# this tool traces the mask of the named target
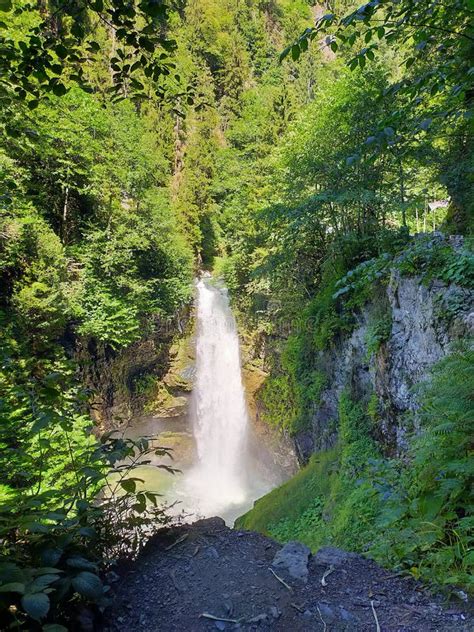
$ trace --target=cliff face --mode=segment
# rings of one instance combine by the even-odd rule
[[[353,400],[365,405],[375,422],[377,437],[387,455],[402,453],[406,446],[405,437],[409,424],[416,424],[417,397],[415,385],[424,379],[430,367],[448,353],[450,345],[455,341],[474,334],[474,292],[454,284],[449,285],[437,280],[425,284],[419,276],[405,277],[393,268],[386,284],[377,286],[373,299],[356,315],[357,323],[350,336],[339,338],[328,351],[321,352],[321,363],[327,377],[327,385],[315,405],[310,428],[297,434],[295,440],[298,455],[301,461],[306,461],[313,452],[333,447],[337,439],[338,402],[343,391],[348,392]]]
[[[157,320],[153,325],[152,333],[124,349],[117,350],[93,339],[76,338],[74,346],[73,354],[80,367],[82,382],[92,393],[89,403],[92,416],[104,430],[121,426],[134,415],[141,413],[148,399],[150,387],[165,376],[170,367],[172,345],[178,335],[183,334],[189,320],[190,312],[189,307],[168,320]]]

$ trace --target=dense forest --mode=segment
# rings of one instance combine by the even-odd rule
[[[1,371],[0,382],[0,544],[0,618],[2,629],[61,631],[83,602],[103,603],[108,593],[104,573],[123,552],[139,549],[142,529],[161,526],[167,519],[154,492],[137,492],[132,471],[119,464],[153,449],[144,441],[125,440],[94,425],[82,368],[74,352],[79,341],[94,341],[114,355],[157,330],[192,302],[194,275],[204,268],[224,277],[242,328],[251,332],[268,376],[259,394],[266,423],[291,437],[306,427],[326,378],[320,355],[354,326],[354,316],[395,267],[403,274],[453,283],[467,291],[450,304],[449,320],[474,284],[473,226],[473,3],[469,0],[376,0],[362,6],[351,0],[316,2],[301,0],[52,1],[0,0],[0,161]],[[384,564],[434,583],[472,589],[472,509],[473,355],[467,339],[436,367],[420,396],[420,412],[415,434],[404,454],[377,443],[377,425],[382,412],[376,401],[356,402],[347,394],[340,400],[338,443],[318,453],[291,483],[296,501],[289,508],[278,495],[248,524],[282,540],[303,539],[315,547],[330,542],[371,555]],[[370,330],[373,353],[385,342],[389,325],[382,315]],[[112,469],[119,470],[120,497],[108,494]],[[461,248],[453,249],[439,233],[465,236]]]

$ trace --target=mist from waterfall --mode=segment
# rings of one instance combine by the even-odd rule
[[[197,463],[186,475],[186,485],[193,499],[196,511],[203,516],[219,515],[233,506],[240,506],[248,496],[251,483],[248,478],[246,458],[249,424],[241,372],[239,343],[235,319],[230,308],[226,290],[213,283],[212,279],[204,277],[197,284],[197,320],[196,375],[191,407],[191,412],[197,451]]]

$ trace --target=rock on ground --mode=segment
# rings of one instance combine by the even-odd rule
[[[161,532],[150,541],[130,570],[114,583],[115,597],[106,613],[102,631],[107,632],[194,632],[223,630],[301,632],[368,632],[377,630],[376,617],[382,632],[467,632],[474,630],[474,619],[467,604],[447,604],[414,581],[397,575],[358,555],[326,547],[310,558],[306,546],[293,542],[284,547],[261,534],[232,530],[218,517]],[[290,568],[305,577],[306,582],[292,576]]]
[[[280,569],[288,573],[292,578],[301,580],[305,582],[307,581],[308,573],[308,564],[310,553],[311,553],[309,547],[299,542],[291,541],[284,545],[276,554],[272,563],[276,570]]]

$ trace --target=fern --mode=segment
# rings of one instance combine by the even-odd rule
[[[421,406],[421,433],[412,443],[409,462],[399,474],[386,467],[384,473],[378,475],[386,478],[391,491],[379,523],[383,535],[374,545],[372,553],[380,560],[409,569],[414,576],[447,584],[459,584],[468,589],[471,585],[469,577],[474,567],[474,556],[472,552],[474,545],[474,520],[472,516],[474,505],[472,482],[474,475],[473,446],[474,426],[474,350],[466,344],[457,349],[434,368],[430,381],[424,385],[420,394]]]

